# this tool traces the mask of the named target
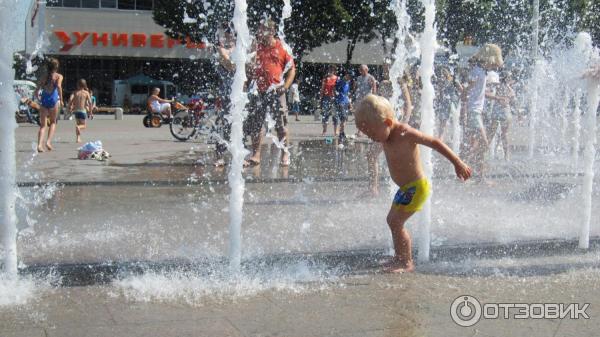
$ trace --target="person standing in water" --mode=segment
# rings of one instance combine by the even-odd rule
[[[294,113],[295,117],[295,121],[300,121],[299,117],[300,109],[300,100],[299,83],[300,81],[297,77],[293,82],[290,88],[289,93],[289,100],[291,103],[291,112]]]
[[[469,144],[467,161],[473,165],[478,175],[475,178],[480,181],[485,177],[485,160],[484,155],[488,148],[489,144],[487,135],[483,120],[483,110],[485,105],[486,77],[486,72],[492,70],[497,70],[503,66],[502,52],[499,46],[492,44],[486,44],[478,50],[479,51],[469,59],[470,69],[468,77],[468,81],[464,87],[462,95],[463,104],[467,107],[466,125],[465,134]]]
[[[40,96],[40,128],[38,132],[37,152],[45,152],[46,149],[50,151],[53,149],[52,140],[56,130],[56,124],[59,108],[64,106],[63,93],[62,89],[63,75],[58,73],[59,65],[59,61],[54,58],[50,58],[47,63],[47,70],[46,74],[42,76],[40,81],[36,90],[36,96]],[[44,140],[46,132],[46,128],[48,128],[48,132],[44,149]]]
[[[257,94],[254,100],[248,105],[248,117],[245,122],[246,133],[252,137],[251,155],[246,160],[244,167],[260,165],[261,155],[261,145],[263,137],[262,129],[268,113],[275,122],[275,128],[279,141],[284,145],[281,153],[280,166],[286,167],[290,165],[289,154],[287,150],[288,139],[287,116],[287,107],[285,103],[285,96],[295,77],[296,70],[293,58],[286,50],[276,34],[276,23],[270,19],[265,19],[259,25],[256,41],[255,61],[251,64],[251,76],[256,81],[257,89]]]
[[[330,116],[334,117],[333,118],[333,123],[334,137],[337,137],[338,133],[337,127],[338,123],[337,116],[335,110],[335,92],[336,84],[338,80],[338,76],[336,74],[337,69],[335,65],[330,65],[327,72],[326,76],[322,79],[322,83],[320,93],[321,106],[322,114],[322,136],[326,135],[328,121]]]
[[[369,69],[366,64],[362,64],[359,68],[359,76],[355,78],[353,90],[354,98],[353,102],[355,106],[358,106],[364,97],[365,97],[369,94],[377,94],[377,82],[375,78],[369,73]],[[361,135],[360,130],[358,130],[355,137],[359,137]]]
[[[464,181],[470,178],[473,170],[465,163],[445,144],[441,140],[423,133],[407,124],[397,120],[391,104],[383,96],[367,95],[357,107],[355,117],[356,126],[372,140],[382,144],[391,178],[400,187],[394,197],[389,211],[387,215],[387,222],[391,232],[395,253],[391,260],[385,264],[384,270],[391,273],[413,272],[415,267],[412,256],[412,242],[410,234],[404,225],[414,214],[422,209],[428,199],[431,190],[429,181],[430,177],[426,176],[421,162],[419,145],[428,147],[438,152],[453,164],[457,177]]]
[[[219,76],[220,81],[219,85],[220,95],[220,107],[218,111],[218,125],[220,129],[222,138],[217,141],[215,149],[215,160],[213,164],[216,168],[225,166],[224,154],[227,150],[227,143],[230,142],[231,123],[226,116],[230,115],[231,103],[230,95],[235,73],[235,65],[231,58],[235,46],[236,38],[234,31],[228,23],[223,24],[222,32],[218,38],[218,44],[216,47],[218,58],[216,71]]]

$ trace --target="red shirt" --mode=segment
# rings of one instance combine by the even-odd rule
[[[323,79],[323,83],[322,87],[323,93],[322,91],[323,96],[332,97],[334,97],[335,93],[335,88],[338,78],[336,75],[332,75]]]
[[[283,76],[285,72],[294,67],[294,62],[291,56],[284,48],[280,40],[276,39],[274,45],[267,46],[259,44],[257,49],[256,56],[257,63],[254,71],[254,75],[257,81],[258,91],[262,93],[266,92],[272,85],[283,85],[284,81]]]

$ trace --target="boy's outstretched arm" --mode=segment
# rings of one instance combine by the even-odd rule
[[[439,139],[423,133],[418,130],[410,127],[406,132],[406,136],[410,137],[411,140],[418,144],[430,147],[444,156],[454,165],[456,174],[458,178],[464,181],[470,178],[472,173],[472,169],[457,156],[444,142]]]

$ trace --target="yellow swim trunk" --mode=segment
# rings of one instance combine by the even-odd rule
[[[393,200],[392,207],[395,209],[406,212],[415,212],[421,210],[431,192],[429,181],[425,178],[420,178],[420,179],[404,185],[400,187]]]

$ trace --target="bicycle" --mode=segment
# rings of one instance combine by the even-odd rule
[[[180,141],[187,141],[193,137],[202,135],[206,136],[211,135],[215,135],[219,133],[219,119],[216,115],[214,109],[206,109],[202,101],[200,101],[193,104],[192,106],[185,110],[180,110],[175,112],[170,123],[170,131],[174,138]]]

